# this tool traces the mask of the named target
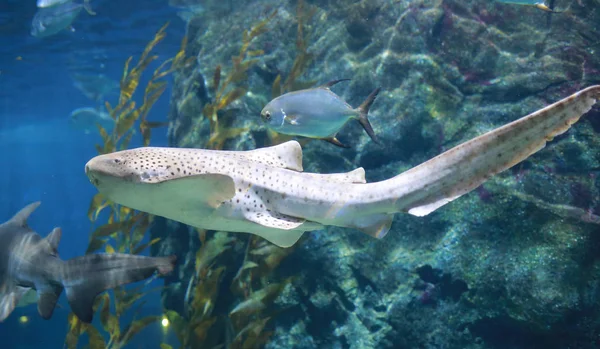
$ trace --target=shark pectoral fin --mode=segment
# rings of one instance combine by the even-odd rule
[[[289,141],[278,145],[238,153],[242,154],[250,160],[265,164],[284,168],[300,172],[303,172],[302,159],[302,150],[300,144],[296,141]]]
[[[199,201],[208,208],[214,209],[218,207],[224,202],[230,200],[235,194],[235,185],[233,180],[230,176],[218,174],[200,174],[181,178],[168,180],[157,184],[165,188],[165,192],[172,196],[180,198],[189,198],[189,201],[195,203]]]
[[[306,220],[285,215],[275,212],[264,211],[260,212],[245,212],[244,217],[250,221],[270,229],[266,229],[256,234],[264,238],[270,242],[280,247],[289,247],[295,244],[303,234],[304,230],[298,229]]]
[[[393,215],[389,214],[373,214],[373,215],[357,217],[352,227],[356,228],[362,232],[379,239],[383,238],[388,232],[390,230],[393,220]]]
[[[4,321],[13,311],[18,304],[21,297],[27,293],[31,289],[24,287],[17,286],[12,288],[10,292],[7,292],[0,294],[0,322]]]
[[[52,315],[57,303],[60,296],[63,290],[62,286],[52,286],[38,290],[38,299],[37,306],[39,315],[44,319],[50,319]]]

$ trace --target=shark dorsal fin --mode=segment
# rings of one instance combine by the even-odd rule
[[[297,141],[288,141],[274,146],[241,152],[237,152],[248,159],[269,165],[288,169],[300,172],[303,172],[302,159],[302,149],[300,145]]]
[[[356,169],[349,172],[341,173],[324,174],[316,173],[304,173],[307,175],[319,180],[322,180],[334,183],[358,183],[362,184],[366,183],[364,168],[360,167]]]
[[[62,232],[60,228],[54,228],[50,234],[45,238],[45,240],[48,244],[51,253],[56,256],[58,255],[58,246],[60,242],[61,238]]]
[[[22,227],[27,227],[27,220],[31,213],[42,203],[39,201],[30,204],[26,206],[13,216],[9,222],[13,224],[15,224]]]

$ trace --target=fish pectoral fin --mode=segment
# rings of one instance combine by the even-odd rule
[[[216,209],[224,202],[231,199],[235,194],[235,185],[233,180],[230,176],[219,174],[199,174],[175,179],[171,179],[155,184],[164,188],[164,191],[173,197],[181,198],[186,198],[192,203],[202,202],[202,204],[212,209]]]
[[[304,230],[299,230],[300,226],[307,221],[304,219],[294,217],[275,212],[263,211],[256,212],[247,212],[243,215],[247,220],[271,229],[266,229],[262,232],[255,234],[264,238],[270,242],[279,246],[280,247],[289,247],[296,243],[303,234]]]
[[[335,145],[339,147],[346,148],[346,149],[351,147],[340,142],[336,137],[337,136],[333,136],[329,138],[323,138],[323,140],[324,140]]]
[[[24,287],[16,286],[11,288],[9,292],[5,292],[0,295],[0,322],[4,321],[13,311],[18,304],[21,297],[27,293],[31,289]]]
[[[292,125],[297,125],[299,124],[298,119],[299,118],[295,115],[286,115],[283,120],[284,122],[284,123]]]

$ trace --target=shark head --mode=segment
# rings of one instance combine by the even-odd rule
[[[98,156],[90,160],[85,166],[85,171],[91,183],[107,198],[115,202],[131,207],[136,207],[144,199],[149,199],[148,197],[143,198],[138,195],[132,195],[132,192],[138,192],[147,193],[144,187],[153,183],[159,183],[163,180],[170,168],[169,165],[159,167],[154,165],[150,168],[149,163],[161,162],[153,152],[147,149],[116,152]]]
[[[192,151],[186,152],[173,148],[161,148],[145,147],[96,156],[85,165],[85,171],[91,183],[107,198],[114,202],[149,213],[161,215],[170,218],[169,214],[163,214],[165,206],[171,210],[190,210],[184,204],[199,210],[203,208],[210,209],[215,208],[223,202],[230,199],[235,194],[235,187],[232,179],[228,176],[209,173],[204,169],[202,160]]]
[[[183,173],[181,170],[184,164],[173,160],[173,158],[166,156],[168,151],[147,147],[149,148],[141,148],[101,155],[90,160],[85,166],[85,171],[91,183],[101,192],[114,201],[119,202],[118,198],[128,194],[129,189],[150,184],[157,184],[170,179],[180,178]],[[185,170],[185,175],[191,174],[189,170]]]

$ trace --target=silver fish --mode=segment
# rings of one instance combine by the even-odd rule
[[[95,15],[89,4],[89,0],[85,0],[81,5],[72,1],[63,2],[50,7],[40,8],[36,13],[32,21],[31,28],[31,35],[40,38],[50,36],[60,32],[65,29],[71,26],[72,22],[76,19],[83,8],[91,15]]]
[[[338,83],[350,79],[342,79],[329,82],[319,87],[287,93],[274,99],[265,106],[261,112],[261,118],[268,128],[279,133],[312,138],[322,139],[341,147],[348,148],[336,138],[337,132],[351,119],[358,120],[372,140],[380,144],[368,119],[368,111],[380,90],[379,88],[375,89],[359,107],[353,108],[336,94],[331,91],[330,87]]]
[[[27,218],[41,203],[35,202],[22,209],[11,219],[0,226],[0,321],[5,320],[19,303],[22,297],[32,290],[37,291],[38,312],[43,319],[50,319],[61,293],[65,289],[70,308],[80,320],[88,323],[92,321],[94,300],[99,293],[112,288],[149,278],[157,272],[162,275],[172,272],[174,265],[175,257],[148,257],[117,253],[109,254],[91,254],[64,261],[58,257],[58,246],[61,236],[61,228],[56,228],[44,239],[27,225]]]
[[[71,76],[74,86],[80,90],[85,96],[94,101],[100,103],[106,96],[118,91],[119,83],[103,74],[96,74],[74,73]]]
[[[555,11],[547,6],[544,1],[534,0],[495,0],[498,2],[502,3],[519,5],[532,6],[544,11],[549,12],[558,12],[560,11]]]
[[[178,221],[198,228],[256,234],[282,247],[292,246],[305,231],[318,230],[328,225],[357,229],[375,238],[383,238],[389,230],[395,213],[408,213],[415,216],[425,216],[476,188],[491,177],[521,162],[544,147],[550,139],[565,132],[584,114],[589,111],[600,97],[600,84],[585,89],[540,110],[461,144],[409,170],[389,179],[367,184],[362,167],[348,173],[322,174],[302,172],[302,151],[298,142],[290,141],[276,146],[247,151],[222,151],[198,149],[143,147],[97,156],[86,163],[85,170],[92,184],[108,199],[131,208]]]
[[[112,118],[107,112],[91,107],[86,107],[73,110],[70,115],[70,120],[71,126],[77,129],[83,130],[87,134],[94,132],[97,130],[96,124],[100,124],[104,129],[110,132],[114,126],[115,122]]]
[[[37,2],[37,6],[38,8],[42,8],[51,7],[60,4],[71,1],[72,0],[38,0]]]

